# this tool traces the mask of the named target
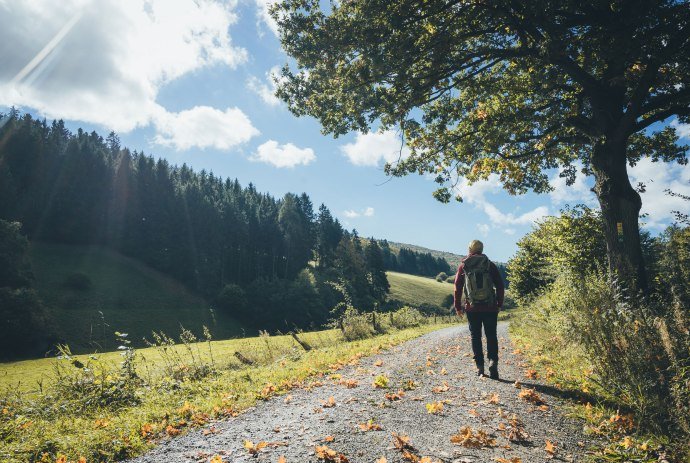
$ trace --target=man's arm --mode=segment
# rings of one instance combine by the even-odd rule
[[[497,307],[500,308],[502,307],[504,300],[504,295],[505,291],[504,284],[503,280],[497,267],[492,261],[490,267],[490,274],[493,282],[496,289]]]
[[[462,315],[466,309],[462,306],[462,297],[465,277],[463,269],[463,264],[461,263],[458,268],[455,278],[454,285],[454,305],[457,315]]]

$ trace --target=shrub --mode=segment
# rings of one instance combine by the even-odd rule
[[[92,286],[92,282],[90,278],[85,274],[80,272],[76,272],[70,274],[66,276],[62,283],[63,287],[77,291],[88,291]]]
[[[136,361],[135,352],[127,338],[127,334],[121,333],[115,333],[120,343],[119,349],[123,357],[119,368],[114,368],[101,361],[95,356],[91,356],[85,364],[73,357],[67,346],[59,346],[60,355],[55,366],[55,390],[61,402],[68,402],[71,410],[77,410],[83,413],[92,413],[104,408],[115,410],[125,407],[140,404],[140,398],[136,391],[142,382],[136,373]]]
[[[397,329],[403,329],[411,327],[416,327],[426,323],[426,318],[417,310],[408,306],[406,306],[392,313],[389,316],[390,325]]]
[[[340,322],[343,335],[346,340],[349,341],[364,339],[372,337],[376,334],[372,321],[371,314],[361,313],[352,306],[346,308]]]
[[[446,281],[448,277],[449,276],[445,273],[447,272],[441,272],[439,273],[438,273],[436,277],[435,276],[436,281],[441,282]]]
[[[446,278],[446,282],[449,283],[454,284],[455,282],[455,275],[450,275]]]
[[[248,303],[244,289],[236,284],[226,284],[216,298],[216,304],[219,309],[234,315],[242,315],[246,311]]]

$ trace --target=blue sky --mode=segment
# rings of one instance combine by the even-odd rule
[[[503,262],[515,252],[517,240],[530,230],[535,220],[558,212],[566,203],[597,205],[589,189],[592,180],[580,177],[574,186],[566,187],[555,171],[551,173],[555,190],[552,194],[512,197],[502,191],[496,177],[476,186],[459,185],[466,202],[443,205],[431,197],[435,184],[422,176],[388,179],[383,172],[383,162],[398,158],[399,142],[394,133],[352,134],[336,139],[321,134],[319,124],[311,118],[295,118],[273,95],[270,73],[287,62],[266,11],[269,0],[249,0],[225,2],[181,0],[67,0],[59,2],[43,0],[0,0],[0,108],[14,105],[37,116],[64,119],[70,128],[82,127],[105,135],[115,129],[125,146],[226,177],[238,178],[242,184],[254,183],[258,189],[280,197],[287,192],[307,192],[316,206],[324,202],[348,228],[356,228],[361,234],[461,253],[471,239],[483,239],[488,255]],[[664,188],[690,195],[690,167],[642,162],[629,172],[633,181],[647,183],[643,212],[648,212],[647,227],[656,232],[672,221],[671,210],[688,210],[688,204],[665,195]],[[690,143],[690,127],[676,124],[686,143]]]

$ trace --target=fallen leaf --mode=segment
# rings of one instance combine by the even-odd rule
[[[487,400],[487,403],[492,404],[498,404],[500,400],[499,395],[495,393],[492,393]]]
[[[326,442],[332,442],[336,439],[331,435],[327,435],[329,436],[326,436],[323,440]]]
[[[211,458],[209,463],[224,463],[224,462],[221,456],[217,454]]]
[[[527,388],[520,392],[518,396],[522,399],[528,402],[532,403],[536,405],[541,405],[546,404],[537,393],[534,389]]]
[[[379,360],[375,362],[374,365],[375,366],[379,367],[383,365],[383,360]]]
[[[426,406],[427,412],[430,414],[439,414],[443,412],[444,406],[443,402],[442,401],[438,401],[438,402],[427,403]]]
[[[393,432],[392,434],[394,446],[396,449],[403,450],[415,450],[414,446],[411,445],[409,436],[404,435]]]
[[[522,461],[520,457],[515,457],[508,459],[498,457],[500,458],[495,458],[494,460],[499,463],[522,463]]]
[[[326,401],[322,401],[322,407],[325,408],[331,408],[336,406],[336,402],[333,396],[332,396]]]
[[[380,375],[376,376],[373,382],[373,386],[376,388],[387,388],[389,383],[389,380],[387,376],[383,375]]]
[[[370,420],[365,423],[361,423],[358,425],[361,430],[365,432],[369,431],[373,431],[382,430],[381,426],[370,419]]]
[[[386,456],[383,456],[379,458],[374,462],[377,463],[386,463],[389,461],[384,457]]]
[[[286,456],[281,455],[278,459],[277,463],[287,463],[287,461],[285,457]]]
[[[547,440],[545,442],[545,446],[544,450],[546,451],[549,456],[549,458],[553,458],[555,456],[556,452],[556,447],[551,441]]]
[[[265,441],[261,441],[256,444],[248,440],[244,440],[244,448],[250,453],[248,454],[254,455],[258,454],[259,451],[264,448],[269,444]]]
[[[485,431],[481,430],[474,431],[470,426],[462,426],[459,431],[458,434],[452,435],[450,439],[451,442],[468,448],[474,448],[495,447],[496,443],[495,439],[491,438]]]
[[[536,370],[532,369],[529,369],[525,371],[525,377],[529,379],[536,379],[538,378],[538,374]]]
[[[437,386],[433,388],[432,387],[432,392],[435,393],[441,393],[446,392],[449,390],[449,386],[447,382],[445,381],[444,381],[442,386]]]

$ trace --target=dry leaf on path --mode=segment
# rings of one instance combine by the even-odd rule
[[[269,445],[268,444],[268,443],[264,441],[259,442],[256,444],[248,440],[244,440],[244,448],[250,453],[248,454],[254,455],[258,454],[259,451]]]
[[[552,458],[555,456],[556,452],[556,447],[551,441],[547,440],[545,442],[545,446],[544,450],[548,453],[548,458]]]
[[[451,436],[450,441],[453,443],[469,448],[474,448],[495,447],[496,443],[495,439],[491,438],[485,431],[481,430],[474,431],[470,426],[463,426],[456,435]]]

